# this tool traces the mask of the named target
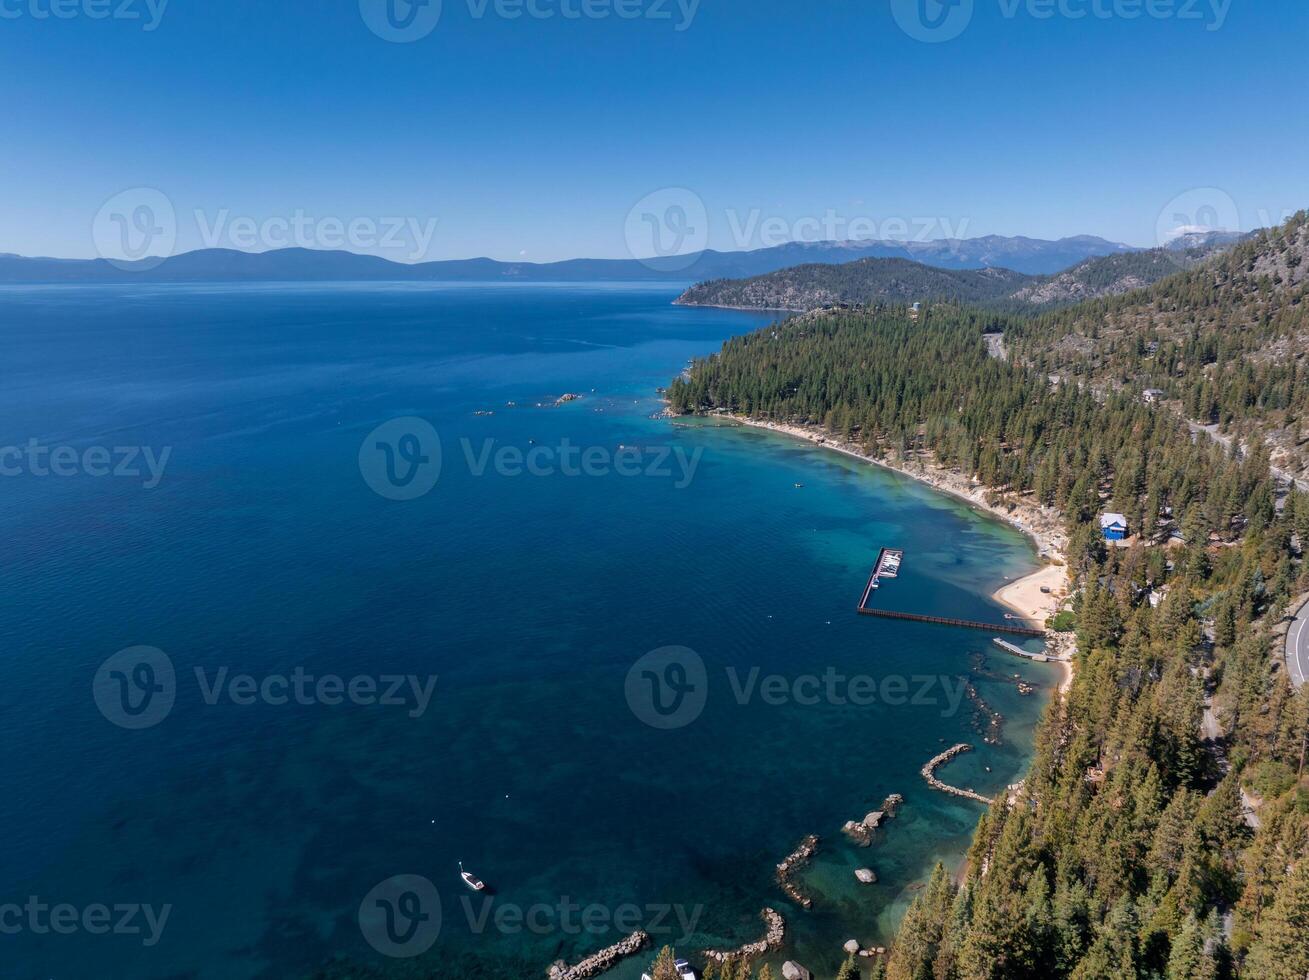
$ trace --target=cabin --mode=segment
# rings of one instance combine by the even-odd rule
[[[1146,404],[1154,404],[1161,401],[1165,398],[1166,394],[1165,390],[1154,388],[1148,388],[1143,391],[1142,395],[1143,399]]]
[[[1104,539],[1110,541],[1121,541],[1127,537],[1127,522],[1124,515],[1117,513],[1105,513],[1100,516],[1100,525]]]

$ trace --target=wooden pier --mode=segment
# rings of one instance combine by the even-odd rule
[[[861,604],[857,611],[861,615],[875,616],[982,630],[990,632],[1001,632],[1030,637],[1045,637],[1045,631],[1027,626],[989,623],[953,618],[901,612],[871,608]]]
[[[982,630],[990,632],[1003,632],[1030,637],[1045,637],[1045,630],[1023,625],[995,624],[954,618],[876,609],[869,606],[883,573],[884,562],[889,553],[897,560],[885,573],[886,577],[894,578],[898,572],[899,560],[903,558],[903,550],[882,547],[868,579],[857,607],[857,612],[862,615],[875,616]],[[1014,648],[1016,652],[1031,656],[1025,652]]]
[[[1050,662],[1065,663],[1070,661],[1069,657],[1044,653],[1036,653],[1028,651],[997,637],[992,639],[992,643],[1009,653],[1039,662]]]

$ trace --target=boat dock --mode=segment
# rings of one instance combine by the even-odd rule
[[[1039,653],[1031,652],[997,637],[991,641],[998,647],[1012,654],[1039,662],[1066,662],[1068,658]]]
[[[882,547],[867,581],[859,606],[860,610],[866,606],[873,592],[879,588],[881,578],[896,578],[903,558],[903,550]]]
[[[990,632],[1002,632],[1031,637],[1045,637],[1045,630],[1030,627],[1008,624],[989,623],[953,618],[901,612],[872,608],[862,605],[856,610],[859,614],[864,615],[922,622],[982,630]],[[1024,651],[1024,656],[1030,656]]]
[[[892,579],[897,577],[904,555],[904,550],[882,547],[870,574],[857,608],[858,614],[976,629],[992,632],[1002,632],[1031,637],[1045,637],[1045,630],[1025,625],[1012,624],[1007,620],[1004,624],[988,623],[955,618],[902,612],[873,608],[869,604],[883,579]],[[1013,651],[1025,656],[1032,656],[1015,647]]]

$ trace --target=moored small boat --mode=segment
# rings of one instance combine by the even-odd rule
[[[461,879],[468,887],[474,891],[484,891],[486,886],[485,883],[470,873],[464,870],[462,862],[459,862],[460,874]]]

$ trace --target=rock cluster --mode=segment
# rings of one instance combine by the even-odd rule
[[[844,944],[843,948],[847,954],[863,957],[872,957],[885,955],[887,951],[885,947],[877,946],[879,947],[862,948],[860,943],[857,940],[851,939]]]
[[[776,878],[784,893],[793,901],[805,908],[812,907],[813,902],[812,898],[804,894],[792,880],[792,875],[810,861],[818,847],[819,839],[816,835],[810,835],[803,839],[795,850],[777,865]]]
[[[842,828],[843,832],[854,841],[862,846],[870,846],[872,839],[873,833],[881,824],[885,820],[893,817],[897,808],[903,801],[903,797],[898,794],[890,794],[883,803],[881,809],[870,812],[860,821],[847,821]]]
[[[766,953],[780,948],[784,938],[785,924],[781,915],[771,908],[764,908],[760,914],[766,924],[766,932],[763,939],[730,951],[709,950],[704,954],[707,959],[721,963],[725,963],[743,959],[753,959]]]
[[[650,941],[649,937],[644,931],[637,931],[614,945],[591,955],[571,967],[562,961],[558,961],[547,970],[548,980],[584,980],[610,970],[618,961],[642,950]]]
[[[960,797],[971,799],[989,805],[992,800],[970,789],[962,789],[945,784],[935,776],[935,770],[941,765],[960,754],[972,750],[972,746],[966,743],[959,743],[934,757],[922,768],[921,773],[930,786],[939,790]]]

